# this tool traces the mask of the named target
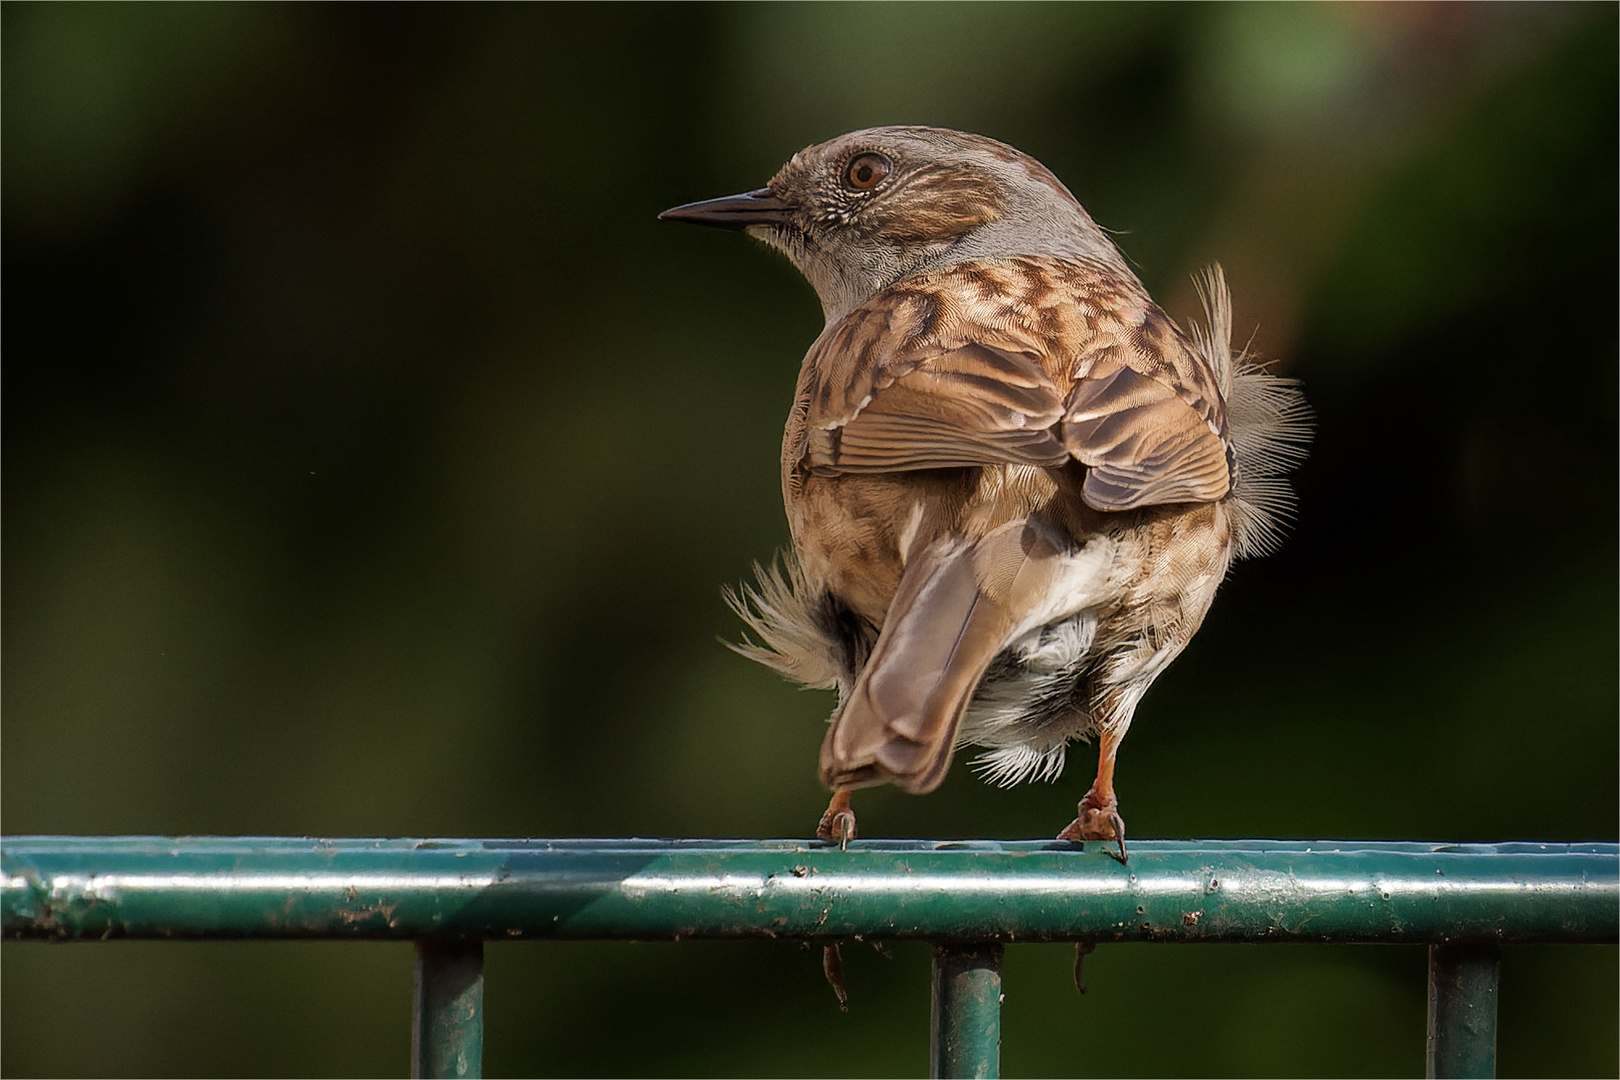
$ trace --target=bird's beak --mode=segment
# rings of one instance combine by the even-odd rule
[[[752,225],[778,224],[787,221],[793,208],[791,204],[780,199],[768,187],[751,192],[685,204],[665,211],[658,216],[660,220],[681,221],[699,225],[740,230]]]

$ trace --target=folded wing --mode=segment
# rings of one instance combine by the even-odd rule
[[[1120,298],[1082,306],[1076,293],[1056,292],[1051,307],[1023,320],[975,321],[960,314],[975,309],[970,297],[953,295],[976,280],[968,274],[958,282],[939,280],[931,291],[914,286],[876,297],[829,331],[807,357],[803,421],[792,462],[810,474],[873,473],[1000,464],[1058,468],[1073,460],[1088,467],[1081,495],[1094,510],[1119,511],[1154,505],[1220,500],[1231,488],[1223,404],[1206,360],[1158,309],[1135,310]]]
[[[1066,451],[1089,467],[1081,494],[1087,504],[1101,511],[1122,511],[1150,505],[1217,501],[1226,495],[1230,487],[1228,448],[1220,433],[1172,386],[1112,359],[1094,363],[1087,377],[1077,381],[1066,402],[1060,436]]]

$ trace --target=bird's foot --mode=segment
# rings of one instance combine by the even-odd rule
[[[857,828],[848,790],[837,790],[833,795],[818,824],[816,836],[823,842],[838,843],[841,849],[845,849],[848,842],[857,838]],[[849,1012],[849,998],[844,979],[840,952],[837,942],[823,946],[823,969],[825,977],[836,995],[841,1012]]]
[[[840,1010],[847,1013],[849,1009],[849,998],[844,981],[840,950],[837,942],[823,946],[823,964],[824,974],[837,998]]]
[[[1094,790],[1088,792],[1078,805],[1078,817],[1058,834],[1057,839],[1071,841],[1097,840],[1116,842],[1119,849],[1118,854],[1108,853],[1125,865],[1129,859],[1125,841],[1125,827],[1118,810],[1117,798],[1110,794],[1106,799],[1099,797]]]
[[[846,848],[849,841],[856,839],[858,835],[855,816],[850,805],[850,792],[842,789],[834,794],[818,825],[816,834],[819,840],[829,843],[838,843],[841,849]]]
[[[1083,964],[1085,957],[1094,951],[1096,947],[1094,942],[1086,941],[1076,942],[1076,947],[1073,974],[1075,986],[1080,994],[1086,994],[1086,989],[1083,980]]]

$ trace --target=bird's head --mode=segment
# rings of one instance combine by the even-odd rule
[[[1036,160],[1007,145],[982,136],[938,128],[898,126],[860,130],[799,151],[762,190],[684,205],[664,212],[660,218],[742,230],[785,252],[816,289],[830,323],[902,279],[964,261],[1030,254],[1105,261],[1129,274],[1116,248],[1056,177]]]

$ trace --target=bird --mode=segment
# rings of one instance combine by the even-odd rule
[[[753,633],[732,647],[798,683],[838,691],[819,757],[819,779],[833,792],[816,836],[843,846],[859,835],[850,793],[884,782],[918,795],[939,787],[958,748],[979,747],[972,768],[995,785],[1057,779],[1072,741],[1097,739],[1098,771],[1058,840],[1099,842],[1123,864],[1130,858],[1115,782],[1118,752],[1145,691],[1195,636],[1231,563],[1273,550],[1294,510],[1287,475],[1303,457],[1312,426],[1300,387],[1232,349],[1231,298],[1219,265],[1195,277],[1206,320],[1183,330],[1152,298],[1114,242],[1051,171],[1029,155],[987,136],[927,126],[884,126],[855,131],[799,151],[759,190],[672,207],[661,219],[738,230],[784,253],[816,290],[826,322],[802,363],[784,435],[780,472],[792,549],[726,598]]]

